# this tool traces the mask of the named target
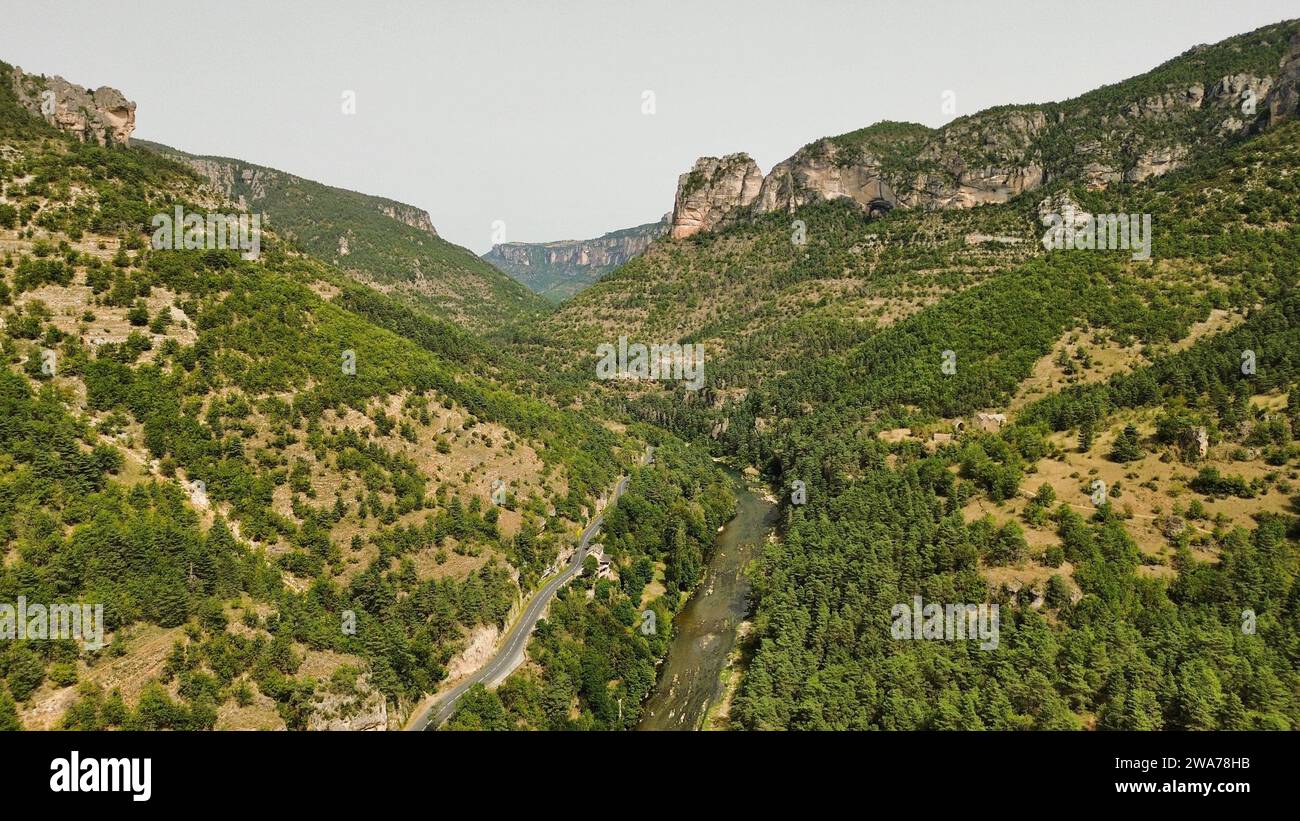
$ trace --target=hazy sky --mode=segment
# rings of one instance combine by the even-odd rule
[[[656,219],[670,209],[677,177],[701,155],[748,151],[765,171],[814,138],[850,131],[885,118],[943,124],[943,91],[954,91],[958,116],[997,104],[1059,100],[1143,72],[1197,44],[1212,42],[1299,14],[1298,0],[1019,2],[760,1],[451,2],[145,2],[0,0],[0,58],[34,73],[57,74],[83,86],[115,86],[138,104],[136,135],[193,152],[237,157],[337,186],[387,196],[427,209],[442,236],[483,253],[491,244],[493,220],[504,221],[509,242],[584,238]],[[345,89],[356,94],[356,114],[340,111]],[[654,92],[654,114],[643,114],[645,91]]]

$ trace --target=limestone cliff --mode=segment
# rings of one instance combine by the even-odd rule
[[[678,181],[670,234],[677,239],[725,226],[748,215],[792,211],[820,201],[845,200],[870,213],[882,213],[893,208],[961,209],[1003,202],[1061,179],[1091,188],[1141,183],[1168,173],[1238,137],[1275,124],[1300,112],[1300,35],[1290,21],[1244,35],[1213,47],[1199,46],[1143,76],[1060,103],[1005,106],[958,118],[938,129],[907,123],[881,123],[855,132],[812,142],[772,168],[765,178],[747,154],[702,158]]]
[[[756,206],[759,211],[792,211],[800,206],[827,199],[848,198],[864,208],[870,208],[872,203],[887,203],[890,208],[899,202],[888,182],[882,177],[878,160],[869,155],[856,162],[845,162],[845,150],[831,140],[823,139],[801,150],[790,158],[774,167],[763,181]]]
[[[116,89],[105,87],[89,90],[57,76],[49,77],[28,74],[15,66],[9,79],[21,104],[59,129],[74,135],[83,142],[94,142],[100,145],[128,145],[135,126],[136,103],[128,100]]]
[[[1290,46],[1279,67],[1279,73],[1270,90],[1266,101],[1269,125],[1273,126],[1287,119],[1300,116],[1300,32],[1290,40]]]
[[[758,198],[763,181],[763,176],[758,166],[747,154],[738,153],[720,157],[704,157],[697,160],[692,169],[679,178],[672,216],[671,235],[676,238],[683,238],[718,225],[734,210],[747,207]]]
[[[660,221],[609,233],[595,239],[558,241],[545,243],[506,243],[494,245],[482,258],[535,292],[554,301],[566,299],[596,281],[604,274],[644,252],[652,242],[667,233],[671,214],[666,214]]]
[[[288,192],[303,192],[297,196],[312,197],[311,188],[319,187],[338,197],[435,237],[439,236],[426,210],[388,199],[321,185],[282,171],[224,157],[192,155],[160,144],[142,141],[143,145],[188,165],[204,177],[221,196],[239,204],[241,208],[268,211],[275,217],[275,203]]]

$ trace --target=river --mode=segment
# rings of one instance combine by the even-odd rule
[[[684,608],[674,619],[674,634],[655,689],[646,702],[638,730],[688,730],[699,729],[711,705],[721,693],[720,675],[736,642],[737,628],[748,612],[750,585],[743,573],[745,566],[756,556],[778,517],[778,508],[748,488],[740,474],[728,469],[737,499],[736,514],[719,533],[715,550],[701,583]]]

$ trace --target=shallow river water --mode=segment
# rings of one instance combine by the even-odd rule
[[[671,729],[698,730],[712,704],[721,693],[720,675],[735,644],[737,628],[748,612],[750,586],[743,573],[745,565],[757,555],[765,538],[774,526],[778,515],[777,507],[749,489],[738,473],[728,470],[737,499],[736,514],[719,533],[715,550],[702,582],[687,604],[674,620],[674,634],[655,689],[646,703],[638,730]]]

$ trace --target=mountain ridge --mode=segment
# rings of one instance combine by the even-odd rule
[[[844,199],[873,214],[895,208],[965,208],[1002,201],[1060,180],[1082,180],[1090,189],[1143,181],[1182,166],[1190,154],[1226,144],[1230,138],[1276,124],[1297,113],[1296,73],[1300,70],[1300,43],[1296,20],[1291,19],[1211,45],[1199,45],[1141,75],[1090,91],[1064,102],[998,106],[958,118],[938,128],[885,121],[855,131],[811,141],[765,175],[746,153],[701,158],[679,179],[674,201],[671,235],[678,239],[724,226],[748,215],[791,211],[811,202]]]
[[[671,214],[666,214],[659,221],[609,232],[598,237],[585,240],[563,240],[538,243],[518,242],[495,244],[482,258],[542,296],[557,302],[565,300],[596,281],[603,275],[645,251],[653,241],[667,232]]]
[[[466,249],[439,237],[427,210],[387,198],[335,187],[256,163],[213,155],[196,155],[157,143],[137,140],[140,145],[191,167],[220,195],[251,209],[265,210],[279,231],[319,258],[351,273],[358,281],[479,332],[497,332],[517,322],[527,322],[550,310],[546,302]]]

